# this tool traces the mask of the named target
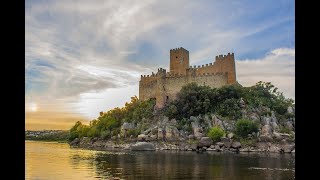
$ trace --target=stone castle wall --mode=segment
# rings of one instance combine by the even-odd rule
[[[200,66],[189,66],[189,52],[181,47],[176,49],[170,50],[170,72],[168,72],[164,69],[160,68],[156,74],[152,73],[152,75],[141,75],[141,79],[139,83],[139,99],[145,100],[151,98],[156,98],[156,107],[159,108],[163,107],[165,103],[176,99],[176,96],[183,86],[193,82],[197,83],[199,85],[206,85],[211,87],[216,88],[229,84],[233,84],[236,83],[236,76],[235,67],[234,54],[222,55],[216,56],[216,60],[212,65],[212,63]]]

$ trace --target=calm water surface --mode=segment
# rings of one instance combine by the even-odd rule
[[[169,151],[153,152],[124,152],[96,151],[70,148],[68,144],[63,143],[47,142],[25,141],[26,147],[25,152],[26,158],[25,162],[26,166],[26,171],[25,173],[26,179],[35,180],[62,180],[73,179],[77,180],[86,179],[111,179],[114,177],[122,179],[242,179],[246,180],[267,179],[294,179],[295,167],[295,162],[294,155],[288,154],[236,154],[212,152],[199,153],[191,152],[173,152]]]

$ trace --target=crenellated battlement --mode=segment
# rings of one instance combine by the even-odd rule
[[[230,53],[230,52],[226,55],[219,55],[215,57],[215,59],[216,61],[223,60],[230,57],[230,58],[234,58],[234,53]]]
[[[158,69],[157,73],[152,72],[152,74],[150,75],[141,75],[141,80],[144,80],[152,78],[150,79],[154,78],[153,79],[156,77],[163,77],[163,76],[165,77],[167,73],[166,70],[167,69],[159,68]]]
[[[176,99],[176,94],[180,91],[181,87],[189,83],[194,82],[200,85],[206,85],[212,87],[220,87],[224,85],[236,83],[236,77],[235,66],[234,53],[229,53],[226,55],[219,55],[215,57],[215,61],[211,63],[201,65],[197,65],[189,66],[189,51],[181,47],[180,48],[170,49],[170,71],[167,72],[167,70],[159,67],[156,73],[152,72],[151,75],[141,75],[141,79],[139,83],[139,98],[143,100],[150,98],[156,98],[156,107],[161,108],[167,102]]]
[[[189,53],[190,52],[182,47],[180,47],[178,48],[170,49],[170,53],[176,53],[180,51],[184,51]]]

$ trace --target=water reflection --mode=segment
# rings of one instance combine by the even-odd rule
[[[72,149],[66,144],[33,142],[26,142],[26,179],[111,179],[111,177],[116,177],[122,179],[219,179],[294,179],[294,165],[295,167],[294,155],[286,154],[234,154],[211,152],[200,153],[190,152],[172,152],[168,151],[162,152],[112,152]]]

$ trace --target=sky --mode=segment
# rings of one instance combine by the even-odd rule
[[[58,0],[54,1],[44,0],[25,0],[25,97],[26,129],[34,130],[45,129],[68,129],[78,120],[86,123],[98,117],[100,111],[106,111],[115,107],[122,107],[133,96],[138,94],[140,75],[147,75],[161,67],[169,70],[169,55],[170,49],[183,47],[189,51],[190,57],[190,65],[200,65],[213,62],[216,55],[225,54],[231,52],[235,53],[237,81],[244,86],[251,86],[260,81],[270,82],[277,87],[287,97],[295,100],[295,5],[293,0],[263,0],[259,1],[243,0],[201,0],[197,1],[187,0],[104,0]]]

